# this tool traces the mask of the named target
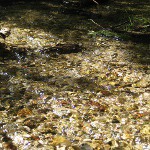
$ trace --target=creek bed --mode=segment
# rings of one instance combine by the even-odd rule
[[[40,150],[44,150],[48,149],[53,150],[77,150],[122,149],[149,150],[149,136],[150,132],[149,121],[150,74],[149,57],[149,44],[134,43],[130,41],[120,41],[99,36],[92,36],[88,34],[89,30],[98,29],[95,25],[89,21],[89,12],[96,12],[97,7],[88,8],[78,11],[74,9],[74,13],[70,14],[70,10],[63,5],[55,2],[40,2],[31,2],[27,3],[19,2],[7,7],[1,7],[1,17],[4,21],[0,21],[0,26],[7,26],[11,28],[11,35],[4,40],[0,38],[0,41],[10,55],[0,56],[0,149],[27,150],[25,149]],[[69,44],[77,44],[83,49],[75,53],[54,53],[52,56],[51,53],[40,53],[43,50],[54,47],[53,50],[57,49],[59,45]],[[23,49],[26,53],[18,52]]]

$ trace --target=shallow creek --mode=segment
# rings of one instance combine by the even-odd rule
[[[11,28],[11,35],[4,41],[1,37],[0,42],[6,46],[6,50],[0,58],[0,149],[22,150],[26,150],[30,149],[35,150],[91,150],[125,149],[144,150],[149,150],[149,137],[150,133],[149,120],[149,116],[150,104],[149,100],[150,94],[150,54],[149,44],[134,43],[130,41],[126,41],[103,37],[99,35],[92,35],[87,33],[100,29],[89,19],[95,19],[99,17],[96,7],[81,9],[77,9],[77,4],[64,3],[63,5],[55,2],[41,2],[30,2],[26,3],[20,2],[4,7],[0,6],[1,12],[0,23],[1,27],[6,26]],[[76,53],[61,54],[56,52],[52,53],[51,52],[43,53],[41,52],[60,44],[78,44],[81,50]],[[107,5],[102,7],[107,10]]]

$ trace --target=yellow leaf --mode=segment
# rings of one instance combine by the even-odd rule
[[[62,136],[55,136],[53,140],[52,145],[56,146],[59,145],[63,145],[70,146],[71,144],[71,142],[64,137]]]
[[[141,130],[140,132],[143,134],[150,135],[150,126],[149,125],[145,125]]]

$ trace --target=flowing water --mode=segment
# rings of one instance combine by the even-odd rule
[[[26,2],[20,1],[8,6],[0,6],[0,23],[1,27],[7,26],[11,29],[11,33],[5,40],[1,38],[0,43],[1,56],[0,59],[0,149],[17,149],[21,150],[30,149],[44,149],[55,149],[59,150],[74,149],[88,150],[97,149],[130,149],[149,150],[149,120],[150,72],[149,67],[150,59],[149,44],[136,43],[128,40],[124,41],[113,36],[107,37],[101,35],[94,32],[101,29],[96,23],[99,19],[102,26],[107,23],[104,17],[108,9],[113,10],[113,5],[107,5],[99,7],[95,6],[85,8],[81,7],[79,3],[65,1],[64,3],[52,1]],[[66,53],[57,51],[58,44],[67,46],[64,48]],[[79,48],[78,52],[68,52],[76,43]],[[55,51],[51,52],[53,46]],[[105,14],[102,15],[101,11]]]

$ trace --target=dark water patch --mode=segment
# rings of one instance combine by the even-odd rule
[[[0,53],[0,57],[4,60],[10,59],[15,60],[13,59],[18,60],[18,62],[23,60],[26,58],[27,54],[27,51],[29,51],[25,48],[10,47],[5,45],[4,43],[2,48],[1,46]]]
[[[50,54],[51,53],[55,54],[53,53],[60,54],[65,54],[76,53],[81,52],[83,48],[78,44],[57,44],[56,46],[48,48],[48,49],[41,50],[41,53],[49,54],[48,53]]]
[[[25,73],[24,77],[29,80],[36,81],[49,82],[49,79],[50,81],[53,76],[51,75],[52,76],[48,75],[50,76],[43,76],[39,75],[36,71],[34,74],[33,70],[31,73],[27,73],[26,71],[26,75]]]

